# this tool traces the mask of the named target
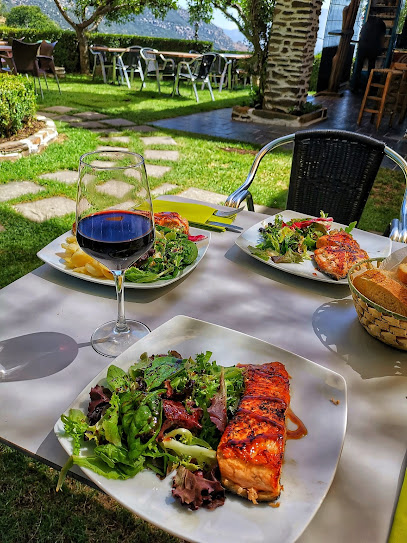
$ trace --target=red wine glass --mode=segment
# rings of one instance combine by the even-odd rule
[[[151,198],[143,156],[127,151],[106,150],[87,153],[80,157],[76,212],[76,233],[77,241],[82,250],[108,268],[113,275],[115,283],[118,303],[118,319],[104,324],[93,333],[91,340],[93,348],[102,355],[116,357],[139,339],[149,333],[149,328],[143,323],[125,318],[124,303],[124,278],[126,269],[135,262],[153,246],[155,237],[154,220]]]

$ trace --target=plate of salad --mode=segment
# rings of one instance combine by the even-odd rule
[[[156,238],[154,247],[137,267],[132,267],[126,270],[125,281],[125,287],[133,289],[153,289],[163,287],[175,282],[189,274],[200,262],[204,256],[209,246],[211,236],[209,232],[194,228],[189,228],[189,235],[166,226],[156,225]],[[39,258],[56,269],[74,277],[101,284],[106,284],[114,287],[114,281],[110,278],[111,274],[107,273],[107,269],[82,251],[77,244],[75,236],[70,231],[58,237],[36,254]],[[77,258],[74,265],[67,261]]]
[[[269,266],[276,268],[288,273],[314,280],[337,284],[348,285],[347,278],[337,280],[318,270],[313,260],[313,254],[318,238],[334,230],[343,230],[350,233],[363,250],[367,252],[370,258],[387,257],[391,252],[391,239],[355,228],[355,223],[348,225],[337,223],[321,211],[321,217],[313,217],[294,211],[286,210],[256,224],[244,232],[234,242],[247,254]]]
[[[176,316],[128,349],[91,381],[56,422],[54,430],[60,443],[67,453],[67,463],[60,476],[60,485],[70,467],[75,463],[103,490],[131,511],[168,532],[191,542],[208,543],[219,541],[226,543],[292,543],[300,536],[319,508],[332,482],[339,461],[346,429],[347,411],[346,383],[342,376],[322,366],[266,342],[233,330],[185,316]],[[243,389],[242,374],[238,364],[263,364],[272,361],[281,361],[290,375],[290,407],[306,426],[308,434],[304,439],[287,441],[281,479],[284,488],[279,499],[280,507],[272,507],[266,502],[255,505],[248,500],[229,492],[224,493],[215,475],[216,448],[221,436],[213,419],[214,411],[222,385],[227,402],[228,418],[233,416]],[[214,480],[208,476],[188,494],[188,500],[183,503],[178,471],[193,473],[198,469],[212,470]],[[186,423],[172,426],[172,411],[168,414],[168,403],[176,404],[178,417],[185,418]],[[169,393],[173,400],[167,400]]]

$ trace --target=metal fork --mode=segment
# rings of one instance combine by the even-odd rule
[[[242,207],[240,208],[233,208],[229,211],[230,210],[217,210],[212,214],[219,217],[228,218],[235,215],[240,212],[243,211],[244,208]]]

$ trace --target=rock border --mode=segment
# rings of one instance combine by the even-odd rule
[[[247,106],[235,106],[232,110],[232,120],[240,122],[246,122],[279,126],[285,126],[299,128],[311,125],[323,121],[327,120],[327,107],[322,107],[318,110],[299,116],[292,115],[276,112],[271,112],[260,110],[256,110]]]
[[[15,161],[32,154],[40,153],[42,151],[46,148],[48,144],[57,138],[58,134],[54,121],[42,115],[39,115],[35,118],[39,121],[43,121],[47,124],[45,127],[27,138],[19,140],[2,143],[0,143],[0,162],[5,161]]]

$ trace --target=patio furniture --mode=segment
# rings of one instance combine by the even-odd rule
[[[55,47],[58,42],[56,41],[51,43],[43,40],[39,48],[39,54],[37,57],[39,67],[39,71],[42,76],[43,74],[45,81],[48,90],[47,73],[53,75],[57,84],[60,95],[61,91],[58,77],[54,61],[53,52]]]
[[[232,61],[227,59],[224,55],[217,53],[213,63],[210,71],[209,76],[213,81],[214,85],[218,87],[219,92],[221,92],[227,78],[228,69],[229,65]]]
[[[403,69],[397,69],[393,67],[386,69],[374,69],[370,71],[368,81],[359,113],[357,124],[360,125],[364,113],[371,113],[373,118],[376,113],[376,129],[379,129],[386,108],[388,108],[391,101],[393,106],[390,106],[390,124],[394,114],[394,106],[396,102],[396,97],[398,90],[402,83],[403,77]],[[407,68],[407,65],[403,65]],[[403,66],[399,64],[398,66]]]
[[[90,50],[94,57],[94,62],[92,75],[94,79],[98,64],[100,67],[104,83],[108,83],[108,72],[110,71],[112,75],[112,84],[116,81],[117,72],[118,70],[123,84],[125,80],[127,85],[130,89],[130,84],[121,56],[125,52],[127,51],[127,48],[113,48],[94,44],[90,46]]]
[[[237,208],[245,199],[249,210],[254,211],[252,196],[249,189],[262,159],[272,150],[285,144],[294,143],[293,157],[287,203],[286,207],[291,210],[319,216],[321,210],[334,217],[336,221],[345,224],[355,221],[359,221],[383,158],[388,157],[400,167],[407,182],[407,162],[397,153],[378,140],[357,133],[332,130],[307,130],[281,137],[272,141],[260,150],[255,159],[245,182],[227,198],[226,205]],[[407,204],[405,196],[401,209],[400,220],[393,220],[390,238],[407,242]]]
[[[123,64],[123,71],[128,74],[130,74],[130,86],[133,82],[135,74],[139,74],[143,86],[145,86],[144,79],[144,74],[141,62],[141,54],[140,54],[142,47],[140,46],[130,46],[121,56],[121,61]]]
[[[205,84],[208,86],[212,101],[215,101],[209,76],[212,65],[217,55],[213,53],[207,53],[191,61],[181,61],[178,65],[174,88],[176,93],[179,94],[179,86],[180,80],[190,81],[194,90],[196,101],[199,102],[199,98],[197,92],[196,83],[202,83],[202,90]]]
[[[167,58],[160,52],[151,48],[142,48],[140,52],[141,56],[145,63],[144,76],[147,77],[155,77],[159,93],[161,93],[160,82],[160,77],[168,77],[174,79],[175,77],[175,62],[172,58]],[[145,85],[143,81],[140,91]]]
[[[29,73],[34,77],[34,86],[36,91],[36,78],[37,80],[42,100],[43,98],[43,93],[40,80],[40,70],[37,55],[39,47],[39,43],[26,43],[19,40],[13,39],[12,46],[12,56],[15,67],[18,74],[26,74],[27,78]]]
[[[153,330],[175,316],[186,315],[237,330],[296,353],[342,375],[346,379],[348,414],[345,442],[336,475],[320,509],[300,537],[302,541],[317,543],[367,542],[382,543],[387,540],[395,503],[405,454],[407,423],[405,412],[406,355],[381,343],[368,335],[359,323],[346,286],[328,285],[285,274],[245,255],[233,244],[239,235],[230,232],[212,233],[209,250],[201,264],[176,288],[127,290],[128,314],[134,313]],[[69,459],[53,432],[55,422],[77,396],[109,361],[96,353],[89,344],[89,334],[101,320],[111,318],[114,287],[93,283],[69,276],[47,265],[43,265],[0,290],[0,340],[3,347],[1,363],[13,359],[22,364],[28,362],[23,379],[1,383],[0,440],[58,470]],[[253,541],[253,532],[257,541],[268,541],[269,535],[255,519],[243,534],[218,521],[213,541]],[[223,510],[192,512],[168,502],[163,510],[154,511],[157,520],[174,533],[176,523],[194,515],[215,518]],[[301,471],[294,480],[285,480],[283,467],[283,482],[285,486],[279,510],[268,508],[272,517],[285,508],[291,485],[301,486],[305,503],[309,502],[310,488],[304,487]],[[314,440],[318,422],[304,412],[296,412],[309,429],[309,435],[299,442],[289,441],[286,449],[304,447]],[[235,222],[246,229],[270,217],[263,214],[242,211]],[[264,347],[244,359],[231,356],[225,364],[266,362]],[[338,412],[334,392],[317,418],[332,421]],[[299,398],[311,393],[292,372],[293,410]],[[206,348],[213,351],[218,364],[226,362],[215,355],[223,337],[211,337]],[[174,339],[174,347],[194,336],[194,329],[186,329]],[[94,486],[82,470],[75,466],[68,474]],[[153,488],[144,500],[146,516],[152,508]],[[240,498],[229,498],[235,519]],[[256,506],[243,502],[255,515],[267,505]],[[20,521],[25,511],[16,509],[15,514]],[[393,243],[393,250],[401,249],[401,244]],[[276,359],[284,363],[282,350]]]

